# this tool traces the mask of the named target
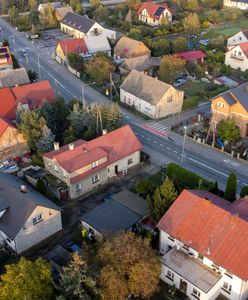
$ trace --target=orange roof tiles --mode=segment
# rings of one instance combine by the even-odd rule
[[[9,126],[14,127],[15,127],[13,124],[3,118],[0,118],[0,138]]]
[[[164,231],[191,247],[217,264],[244,280],[248,280],[248,216],[247,203],[248,199],[237,200],[238,202],[231,203],[206,191],[184,190],[179,196],[171,207],[162,218],[157,225],[160,230]],[[242,207],[245,208],[240,216],[238,213]]]
[[[12,88],[4,88],[0,89],[0,117],[3,117],[7,119],[12,120],[16,118],[16,108],[18,103],[24,104],[28,104],[31,109],[37,108],[45,101],[51,103],[55,98],[55,94],[51,85],[48,80],[38,82],[24,85]]]
[[[84,40],[85,39],[76,38],[72,38],[74,39],[68,39],[59,41],[58,46],[59,44],[64,54],[65,55],[67,55],[69,53],[87,53],[88,51],[88,49]]]
[[[51,159],[56,159],[62,167],[69,171],[67,172],[72,172],[90,164],[102,158],[107,157],[107,162],[99,165],[97,168],[94,168],[71,179],[72,182],[75,182],[91,173],[125,157],[133,153],[142,149],[142,145],[141,144],[129,125],[124,126],[88,142],[81,140],[77,140],[74,144],[74,150],[69,150],[69,145],[64,146],[58,150],[55,150],[45,154],[44,157]]]

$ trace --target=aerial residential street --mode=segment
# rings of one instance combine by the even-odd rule
[[[3,37],[8,39],[11,45],[11,49],[17,57],[21,64],[39,72],[38,61],[40,65],[40,79],[48,79],[51,83],[57,93],[59,93],[69,100],[74,97],[80,100],[82,99],[82,85],[84,85],[84,94],[85,100],[89,103],[95,101],[99,103],[109,103],[110,101],[105,97],[97,92],[92,88],[84,84],[81,80],[77,78],[62,66],[55,62],[51,56],[54,48],[44,49],[38,49],[34,42],[33,44],[25,37],[25,33],[19,33],[1,18],[0,23],[3,33]],[[228,176],[231,172],[235,172],[238,177],[238,189],[248,184],[247,177],[248,164],[245,162],[241,162],[223,153],[220,153],[215,150],[198,144],[190,140],[187,140],[185,148],[184,166],[190,170],[195,171],[205,178],[219,181],[220,187],[224,188]],[[172,140],[162,137],[148,131],[140,126],[144,123],[150,124],[138,118],[126,110],[122,109],[123,114],[126,122],[131,124],[137,135],[144,146],[147,153],[151,154],[151,161],[158,165],[163,165],[172,161],[181,164],[181,159],[183,138],[170,132],[168,135]],[[21,52],[16,50],[27,47],[31,50],[27,58],[24,57]],[[158,122],[151,122],[160,125],[161,132],[165,132],[167,126],[163,126],[163,121]]]

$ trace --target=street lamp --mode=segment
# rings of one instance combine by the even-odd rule
[[[38,73],[39,79],[41,74],[40,61],[40,56],[43,55],[52,54],[50,52],[46,52],[44,53],[38,53],[37,56],[38,72]]]
[[[97,82],[92,82],[88,84],[84,83],[82,85],[82,92],[81,90],[82,94],[82,102],[84,106],[85,104],[85,86],[89,86],[94,84]]]
[[[184,135],[182,149],[181,159],[181,163],[183,166],[184,157],[185,149],[186,135],[187,131],[186,133],[187,128],[188,127],[184,126]]]

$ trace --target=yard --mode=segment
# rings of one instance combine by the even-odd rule
[[[160,281],[159,286],[160,290],[151,297],[150,300],[183,300],[190,299],[185,295],[181,293],[181,292],[177,290],[175,295],[172,295],[169,291],[171,288],[172,287],[168,285],[162,281]]]

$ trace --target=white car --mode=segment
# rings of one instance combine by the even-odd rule
[[[184,84],[186,81],[185,79],[177,79],[173,84],[174,87],[178,87]]]

